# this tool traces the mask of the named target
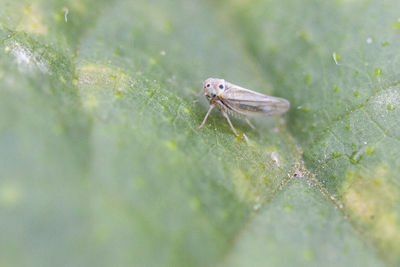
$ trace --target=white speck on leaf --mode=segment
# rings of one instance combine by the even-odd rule
[[[371,37],[370,37],[368,38],[367,38],[366,42],[369,44],[371,44],[373,41]]]
[[[280,165],[280,161],[278,157],[277,153],[273,152],[271,154],[271,159],[275,165],[279,167]]]
[[[64,18],[66,23],[68,22],[68,16],[67,18],[69,11],[69,9],[67,8],[65,8]]]
[[[338,63],[337,56],[336,52],[333,52],[332,56],[334,61],[336,65],[340,65]]]
[[[29,48],[21,46],[20,44],[16,42],[13,46],[9,48],[11,53],[15,58],[15,60],[18,65],[20,71],[33,71],[35,67],[41,71],[41,72],[49,74],[51,72],[50,71],[46,62],[42,57],[31,50]]]
[[[391,88],[379,95],[374,99],[372,103],[376,108],[378,110],[380,109],[378,108],[385,107],[386,110],[386,105],[400,106],[400,94],[398,90]]]

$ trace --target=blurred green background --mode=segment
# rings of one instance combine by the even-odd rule
[[[215,1],[153,0],[147,1],[107,0],[0,0],[0,266],[400,266],[400,24],[400,1],[342,0],[325,1],[311,0],[231,0]],[[204,129],[196,130],[209,106],[204,99],[193,97],[207,77],[217,77],[260,92],[286,98],[291,101],[291,110],[281,118],[255,118],[256,131],[235,118],[233,124],[250,138],[250,145],[235,138],[222,115],[213,111]]]

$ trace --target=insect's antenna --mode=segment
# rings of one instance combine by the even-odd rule
[[[203,89],[200,89],[202,90],[198,93],[196,93],[192,91],[191,92],[194,96],[199,97],[203,95]],[[200,83],[202,86],[203,82],[203,81],[201,81]]]
[[[203,90],[202,90],[198,93],[193,92],[195,91],[190,91],[194,96],[199,97],[203,95]]]

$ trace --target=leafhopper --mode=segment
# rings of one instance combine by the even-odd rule
[[[286,99],[265,95],[236,85],[228,82],[223,79],[213,78],[209,78],[203,82],[203,91],[202,91],[209,102],[210,106],[201,124],[198,129],[202,128],[211,112],[215,108],[219,109],[227,120],[232,130],[237,137],[239,135],[230,120],[229,115],[237,116],[244,119],[251,128],[255,128],[248,118],[254,115],[261,115],[265,116],[278,115],[287,112],[291,104]]]

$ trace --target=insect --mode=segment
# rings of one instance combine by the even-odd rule
[[[232,115],[243,118],[251,128],[255,128],[249,120],[247,116],[258,115],[262,115],[266,116],[282,114],[288,110],[291,104],[285,99],[266,95],[247,89],[241,87],[228,82],[223,79],[213,78],[209,78],[203,82],[203,89],[202,91],[209,102],[210,106],[203,120],[198,129],[202,128],[211,112],[215,108],[219,109],[227,120],[232,130],[236,136],[240,136],[230,121],[229,114]]]

